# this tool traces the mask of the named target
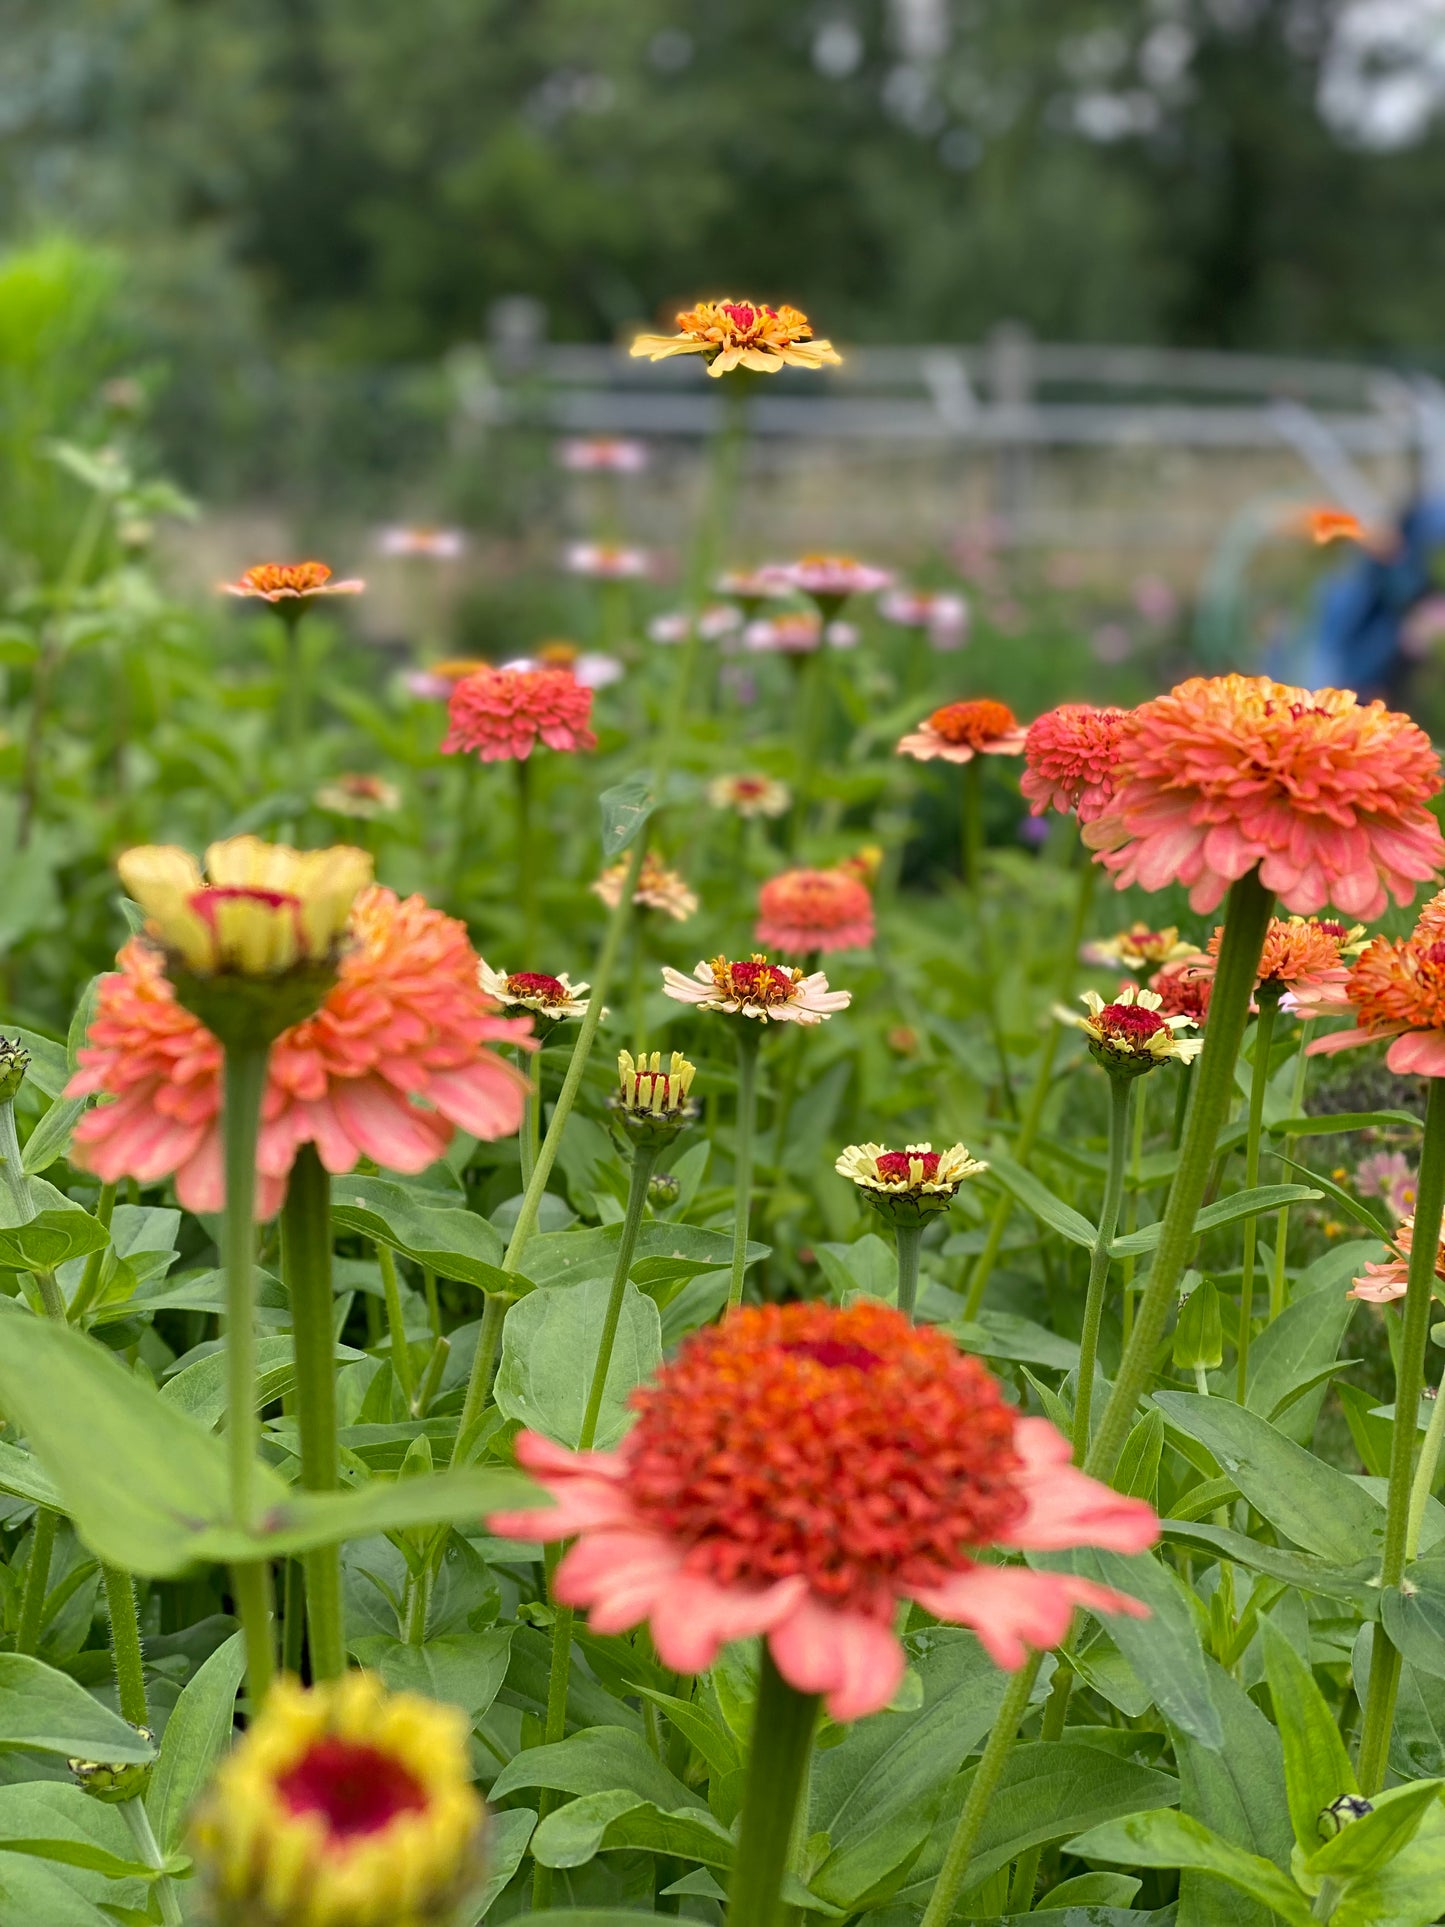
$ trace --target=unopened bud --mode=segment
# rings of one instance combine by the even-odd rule
[[[661,1143],[675,1135],[698,1115],[689,1096],[696,1068],[678,1052],[671,1053],[665,1065],[661,1052],[641,1052],[635,1057],[624,1049],[617,1058],[619,1085],[610,1102],[627,1135],[641,1142]]]
[[[118,1804],[143,1795],[148,1787],[153,1765],[148,1762],[131,1762],[111,1763],[71,1758],[67,1764],[78,1785],[89,1796],[108,1804]],[[138,1726],[134,1730],[146,1744],[154,1744],[154,1733],[146,1727]]]
[[[649,1182],[649,1200],[654,1208],[666,1208],[677,1202],[681,1191],[680,1181],[673,1173],[659,1172],[653,1175]]]
[[[11,1102],[19,1092],[30,1063],[30,1054],[20,1042],[0,1037],[0,1102]]]

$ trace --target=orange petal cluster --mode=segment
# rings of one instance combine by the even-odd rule
[[[971,761],[976,754],[1017,755],[1024,752],[1026,733],[1006,704],[988,698],[959,701],[936,709],[916,730],[899,739],[897,751],[920,760],[942,759],[959,763]]]
[[[1110,799],[1119,740],[1127,712],[1117,708],[1066,703],[1040,716],[1027,729],[1024,742],[1025,770],[1019,785],[1036,817],[1051,805],[1058,813],[1075,812],[1081,824],[1097,816]]]
[[[449,695],[449,729],[441,745],[442,754],[475,753],[481,761],[526,760],[539,741],[551,749],[568,752],[596,749],[597,739],[589,726],[593,694],[566,668],[498,669],[487,667],[456,682]]]
[[[799,954],[822,953],[868,947],[873,942],[875,926],[872,896],[855,871],[842,868],[823,870],[802,868],[786,871],[767,881],[760,891],[755,940],[761,947]]]

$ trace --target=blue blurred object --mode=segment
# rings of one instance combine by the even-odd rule
[[[1309,621],[1293,652],[1303,657],[1300,679],[1306,686],[1350,688],[1364,697],[1396,698],[1409,666],[1402,647],[1402,629],[1409,611],[1438,585],[1432,569],[1432,553],[1445,547],[1445,496],[1420,498],[1408,506],[1399,520],[1395,552],[1386,558],[1361,547],[1319,585]]]

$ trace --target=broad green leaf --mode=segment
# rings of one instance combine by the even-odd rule
[[[1444,1781],[1437,1778],[1391,1789],[1373,1796],[1373,1811],[1342,1826],[1339,1832],[1307,1857],[1306,1872],[1312,1876],[1350,1879],[1374,1871],[1396,1857],[1413,1839],[1432,1808],[1437,1806]]]
[[[1266,1125],[1269,1135],[1280,1137],[1297,1137],[1341,1134],[1357,1130],[1408,1127],[1418,1132],[1422,1129],[1422,1119],[1412,1112],[1396,1109],[1374,1111],[1290,1116]]]
[[[226,1378],[227,1362],[224,1351],[203,1356],[168,1380],[161,1390],[161,1398],[209,1430],[214,1430],[225,1416],[228,1399]],[[294,1346],[290,1336],[261,1337],[257,1345],[256,1410],[289,1394],[295,1382]],[[367,1355],[348,1346],[336,1345],[334,1354],[340,1362],[353,1362]]]
[[[473,1722],[486,1715],[506,1677],[514,1626],[506,1624],[477,1632],[459,1632],[432,1638],[418,1646],[397,1639],[368,1649],[367,1664],[374,1666],[390,1689],[414,1693],[459,1706]]]
[[[157,1878],[157,1871],[131,1855],[119,1855],[107,1848],[90,1843],[51,1837],[7,1837],[0,1833],[0,1853],[23,1854],[100,1874],[111,1880],[134,1878],[149,1881]]]
[[[22,1855],[0,1855],[0,1927],[49,1927],[115,1927],[115,1916],[104,1911],[51,1864]],[[105,1890],[96,1882],[98,1893]]]
[[[58,1755],[110,1762],[144,1762],[154,1758],[154,1748],[129,1725],[97,1701],[75,1680],[34,1658],[12,1653],[0,1655],[0,1749],[24,1748]]]
[[[1165,1540],[1240,1565],[1303,1591],[1345,1601],[1372,1616],[1379,1610],[1378,1558],[1359,1561],[1347,1568],[1289,1548],[1275,1547],[1230,1529],[1217,1527],[1207,1522],[1163,1520]]]
[[[638,1688],[639,1693],[662,1709],[670,1721],[706,1763],[714,1776],[737,1772],[743,1763],[742,1750],[732,1733],[697,1700],[685,1700],[643,1685]]]
[[[641,1225],[629,1276],[647,1289],[728,1267],[731,1262],[731,1233],[655,1220]],[[526,1252],[529,1279],[537,1286],[572,1286],[598,1279],[612,1280],[621,1236],[620,1222],[606,1226],[571,1229],[532,1237]],[[745,1258],[750,1267],[769,1255],[770,1247],[750,1241]]]
[[[1271,1619],[1264,1619],[1261,1629],[1265,1668],[1277,1727],[1282,1744],[1287,1801],[1296,1843],[1304,1854],[1311,1855],[1320,1844],[1319,1820],[1322,1810],[1344,1794],[1358,1793],[1358,1784],[1336,1720],[1319,1691],[1310,1668]]]
[[[1092,1924],[1099,1908],[1127,1909],[1143,1884],[1132,1876],[1099,1872],[1091,1872],[1066,1879],[1035,1902],[1034,1913],[1049,1913],[1063,1909],[1087,1909],[1082,1918]],[[1107,1916],[1098,1922],[1098,1927],[1107,1927]]]
[[[39,1175],[68,1151],[75,1127],[87,1106],[86,1098],[60,1099],[52,1102],[27,1139],[22,1149],[21,1164],[27,1175]]]
[[[504,1269],[501,1235],[487,1220],[463,1208],[433,1202],[434,1193],[421,1198],[415,1189],[388,1179],[344,1176],[332,1180],[332,1217],[337,1231],[358,1233],[376,1243],[384,1244],[444,1277],[473,1285],[485,1291],[520,1293],[528,1289],[527,1281]]]
[[[734,1839],[706,1810],[690,1806],[669,1812],[627,1790],[615,1789],[580,1796],[542,1820],[531,1839],[531,1854],[543,1865],[566,1869],[584,1864],[602,1850],[636,1849],[682,1858],[721,1868],[730,1868],[734,1857]]]
[[[877,1233],[870,1231],[852,1243],[819,1243],[815,1248],[816,1257],[836,1295],[840,1299],[847,1293],[862,1292],[881,1300],[891,1300],[896,1296],[897,1266],[896,1253]]]
[[[68,1209],[44,1209],[27,1224],[0,1228],[0,1267],[16,1270],[44,1269],[52,1271],[69,1259],[106,1248],[110,1241],[108,1230],[96,1219],[76,1205]]]
[[[1236,1193],[1204,1208],[1195,1219],[1194,1235],[1198,1236],[1243,1218],[1274,1210],[1286,1205],[1313,1200],[1320,1196],[1320,1192],[1298,1184],[1264,1186]],[[1162,1221],[1115,1240],[1110,1249],[1115,1256],[1142,1254],[1155,1248],[1161,1235]]]
[[[202,1556],[228,1562],[292,1556],[324,1546],[414,1527],[448,1524],[474,1527],[488,1512],[513,1509],[537,1501],[537,1488],[519,1472],[481,1463],[397,1481],[374,1479],[365,1485],[337,1492],[305,1492],[293,1487],[281,1501],[267,1508],[254,1533],[216,1530],[207,1535]]]
[[[1233,1678],[1211,1659],[1206,1661],[1210,1695],[1221,1722],[1224,1743],[1217,1749],[1206,1748],[1181,1731],[1173,1734],[1181,1785],[1180,1810],[1238,1847],[1287,1869],[1293,1844],[1285,1795],[1282,1750],[1275,1728]],[[1209,1874],[1185,1870],[1180,1881],[1179,1927],[1274,1927],[1273,1915],[1256,1899]]]
[[[603,791],[598,799],[601,816],[603,860],[610,863],[628,848],[645,826],[656,806],[652,775],[643,771]]]
[[[559,1442],[575,1446],[578,1442],[611,1291],[610,1279],[594,1278],[567,1289],[542,1288],[512,1306],[504,1323],[502,1356],[495,1383],[495,1404],[507,1415]],[[625,1402],[633,1390],[651,1376],[661,1361],[661,1321],[656,1303],[630,1282],[625,1287],[595,1443],[602,1450],[618,1443],[632,1421]]]
[[[1114,1861],[1134,1866],[1187,1869],[1218,1876],[1269,1907],[1291,1927],[1315,1927],[1309,1905],[1290,1879],[1270,1862],[1234,1846],[1195,1819],[1167,1810],[1140,1812],[1093,1828],[1068,1843],[1068,1850],[1086,1858]]]
[[[95,1800],[67,1780],[24,1780],[0,1787],[0,1888],[15,1863],[8,1856],[29,1856],[100,1878],[83,1878],[71,1883],[73,1890],[98,1899],[114,1896],[111,1879],[154,1879],[153,1871],[139,1862],[133,1837],[120,1810]],[[50,1927],[49,1916],[38,1917],[33,1927]],[[0,1922],[7,1918],[1,1906]]]
[[[1112,1482],[1116,1491],[1154,1503],[1165,1435],[1163,1416],[1156,1408],[1151,1408],[1135,1425],[1129,1434],[1121,1451]]]
[[[1359,1303],[1341,1292],[1323,1300],[1309,1296],[1295,1300],[1255,1338],[1251,1349],[1246,1405],[1274,1423],[1298,1444],[1306,1444],[1312,1435],[1324,1393],[1324,1379],[1337,1359],[1340,1344]],[[1283,1402],[1301,1388],[1304,1395],[1288,1405],[1288,1422],[1276,1416]],[[1308,1396],[1311,1386],[1319,1386],[1319,1397]]]
[[[1058,1197],[1027,1169],[1002,1153],[989,1151],[989,1174],[1022,1204],[1031,1214],[1070,1241],[1091,1249],[1098,1238],[1097,1228],[1085,1217]]]
[[[33,1456],[0,1439],[0,1490],[53,1509],[60,1504],[59,1495],[53,1483]]]
[[[1427,1927],[1445,1911],[1445,1820],[1437,1802],[1425,1818],[1416,1836],[1388,1863],[1349,1882],[1331,1916],[1332,1927]]]
[[[1406,1572],[1408,1589],[1388,1589],[1380,1594],[1380,1617],[1387,1633],[1404,1658],[1419,1670],[1445,1679],[1445,1559],[1434,1557],[1414,1563]]]
[[[1393,1234],[1385,1222],[1332,1179],[1280,1153],[1275,1153],[1281,1163],[1298,1172],[1332,1200],[1348,1218],[1360,1225],[1387,1244],[1391,1242]]]
[[[621,1789],[666,1810],[688,1807],[705,1810],[701,1797],[677,1780],[657,1759],[639,1735],[622,1727],[592,1726],[573,1734],[561,1742],[531,1748],[517,1755],[499,1774],[491,1789],[494,1801],[522,1789],[543,1788],[578,1796]]]
[[[1038,1365],[1067,1372],[1078,1366],[1079,1348],[1077,1341],[1060,1336],[1024,1316],[984,1307],[976,1320],[951,1324],[945,1327],[962,1349],[982,1356]]]
[[[521,1864],[537,1822],[537,1813],[527,1808],[489,1812],[487,1826],[486,1883],[472,1899],[467,1919],[481,1926],[487,1919],[492,1904],[501,1894]],[[578,1916],[570,1912],[566,1917],[574,1922]],[[533,1923],[541,1917],[533,1915]]]
[[[633,1909],[583,1908],[548,1909],[540,1913],[529,1913],[526,1917],[530,1927],[656,1927],[656,1912],[640,1912]]]
[[[181,1845],[188,1813],[215,1765],[228,1746],[233,1728],[235,1699],[245,1672],[244,1637],[235,1632],[205,1660],[182,1691],[167,1721],[145,1802],[147,1813],[162,1851],[171,1852]]]
[[[1260,1416],[1223,1399],[1162,1390],[1154,1396],[1167,1421],[1203,1444],[1256,1510],[1293,1543],[1340,1567],[1349,1567],[1378,1550],[1383,1531],[1384,1507],[1342,1472],[1311,1455]]]

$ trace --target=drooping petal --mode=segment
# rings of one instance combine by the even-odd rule
[[[1093,1546],[1126,1553],[1141,1552],[1158,1541],[1161,1526],[1153,1508],[1141,1500],[1122,1495],[1071,1465],[1071,1448],[1060,1432],[1045,1419],[1021,1418],[1015,1428],[1014,1445],[1026,1467],[1017,1482],[1028,1500],[1028,1511],[1018,1522],[998,1534],[998,1543],[1032,1550],[1051,1550],[1079,1546]]]
[[[933,1586],[912,1589],[915,1600],[938,1618],[971,1626],[995,1663],[1009,1671],[1024,1665],[1030,1647],[1045,1650],[1060,1643],[1068,1629],[1075,1604],[1082,1604],[1101,1612],[1121,1612],[1138,1617],[1148,1613],[1138,1602],[1095,1583],[1066,1574],[1033,1571],[1024,1567],[974,1567]]]
[[[810,1593],[768,1635],[769,1647],[782,1676],[799,1691],[825,1694],[828,1715],[839,1722],[857,1719],[885,1708],[897,1693],[906,1669],[904,1651],[892,1627],[861,1611],[832,1609]]]

